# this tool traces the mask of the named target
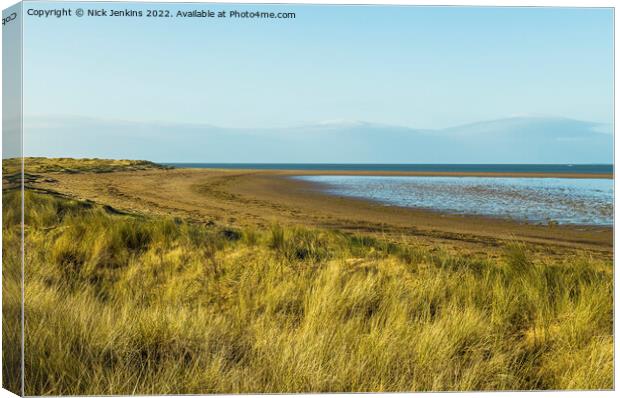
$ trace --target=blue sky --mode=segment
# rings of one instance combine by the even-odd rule
[[[523,114],[545,114],[609,123],[612,117],[612,11],[608,9],[371,7],[307,6],[258,7],[251,5],[226,6],[214,5],[208,9],[280,9],[297,13],[295,20],[239,20],[99,18],[25,18],[25,113],[30,114],[74,115],[134,120],[204,123],[230,127],[267,127],[330,120],[361,120],[414,127],[435,128]],[[175,9],[193,10],[197,5],[171,5]],[[141,4],[130,6],[134,9],[150,7]]]
[[[214,10],[276,10],[296,13],[296,19],[264,20],[181,18],[39,18],[25,15],[24,43],[24,112],[26,116],[83,117],[105,120],[199,124],[247,129],[296,126],[328,121],[359,121],[426,129],[438,129],[470,123],[516,116],[547,115],[607,124],[613,123],[613,16],[612,9],[341,6],[281,6],[170,4],[157,7],[184,11],[202,8]],[[54,3],[36,4],[30,2],[24,7],[42,9],[62,6]],[[146,9],[154,6],[115,4],[114,9]],[[110,8],[111,4],[84,4],[83,8]],[[86,136],[84,145],[92,145]]]

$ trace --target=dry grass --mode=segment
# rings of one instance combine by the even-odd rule
[[[21,244],[21,214],[19,196],[21,192],[14,190],[3,190],[3,223],[2,246],[2,381],[2,387],[7,389],[17,394],[21,394],[21,290],[21,264],[20,260]]]
[[[173,220],[116,215],[89,205],[26,192],[26,395],[362,391],[395,391],[577,389],[609,389],[613,387],[612,264],[581,256],[555,260],[531,257],[526,246],[512,244],[501,259],[475,259],[367,237],[320,230],[273,227],[268,230],[225,230]],[[5,292],[13,290],[19,276],[12,271],[19,229],[14,211],[15,197],[5,194],[3,237],[5,250],[3,281]],[[3,322],[5,377],[8,387],[17,380],[18,348],[11,339],[18,334],[15,323]],[[7,320],[18,313],[19,301],[9,297],[2,305]]]
[[[78,173],[86,172],[103,173],[119,171],[130,171],[154,169],[164,169],[169,168],[149,161],[141,160],[118,160],[108,159],[86,158],[74,159],[76,158],[55,158],[33,157],[23,157],[24,168],[26,173],[45,173],[49,172]],[[14,158],[12,159],[3,159],[2,163],[3,167],[3,175],[8,175],[20,172],[21,166],[22,158]]]

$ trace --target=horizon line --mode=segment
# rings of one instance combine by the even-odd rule
[[[279,165],[288,165],[292,164],[299,165],[544,165],[551,166],[555,165],[564,166],[609,165],[614,165],[614,163],[513,163],[515,162],[507,163],[425,163],[403,162],[395,163],[373,162],[210,162],[166,161],[153,161],[153,163],[162,164],[205,164],[209,165],[228,164],[232,165],[245,164]]]

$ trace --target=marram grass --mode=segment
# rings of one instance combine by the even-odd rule
[[[502,258],[476,259],[368,237],[328,231],[275,226],[268,230],[226,230],[174,220],[112,214],[92,205],[26,192],[25,359],[25,391],[27,395],[288,392],[598,389],[613,389],[613,283],[611,263],[576,255],[560,259],[532,257],[525,245],[509,244]],[[15,247],[19,248],[18,220],[13,210],[17,197],[4,192],[4,292],[20,290]],[[18,324],[6,321],[3,325],[4,383],[17,390],[19,358]],[[6,294],[2,312],[10,317],[20,312],[18,296]]]
[[[82,173],[86,172],[99,173],[105,173],[119,171],[129,171],[159,169],[168,169],[169,167],[160,165],[146,160],[123,160],[88,158],[56,158],[34,157],[25,157],[23,158],[11,158],[2,160],[3,173],[5,177],[16,173],[20,173],[23,165],[27,180],[28,174],[33,173],[48,173],[52,172],[69,173]]]

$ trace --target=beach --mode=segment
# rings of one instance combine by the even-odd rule
[[[39,189],[54,191],[70,197],[108,205],[121,211],[184,217],[194,221],[236,227],[248,226],[265,227],[275,223],[320,227],[342,231],[367,233],[415,241],[430,246],[438,244],[459,249],[466,248],[482,252],[506,242],[516,240],[530,243],[549,253],[562,253],[568,250],[589,250],[608,257],[612,251],[612,228],[608,226],[580,225],[542,225],[484,216],[454,214],[395,206],[388,207],[372,201],[326,194],[314,188],[311,182],[290,178],[294,176],[333,175],[491,177],[512,177],[585,178],[580,174],[537,173],[472,173],[335,171],[188,169],[172,169],[90,174],[48,173],[34,184]],[[597,175],[589,178],[613,178],[610,174]]]

